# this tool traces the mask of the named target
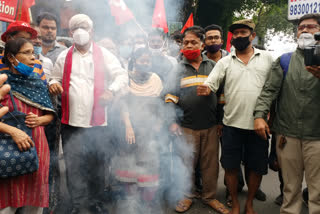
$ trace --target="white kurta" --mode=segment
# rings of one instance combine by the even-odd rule
[[[94,98],[94,72],[93,51],[93,47],[92,45],[87,53],[81,54],[75,47],[72,56],[72,67],[69,92],[69,125],[77,127],[91,127],[90,123],[91,121]],[[110,52],[101,46],[101,48],[104,60],[100,63],[104,63],[106,68],[105,83],[106,89],[116,92],[123,88],[127,88],[128,80],[127,72],[122,68],[118,59]],[[66,56],[69,50],[69,49],[62,51],[58,57],[50,78],[49,86],[55,83],[62,83],[62,81]]]

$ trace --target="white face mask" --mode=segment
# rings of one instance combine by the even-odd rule
[[[301,49],[305,49],[305,48],[316,44],[316,40],[314,39],[314,35],[313,35],[310,33],[302,33],[298,39],[297,41],[298,45],[299,48]]]
[[[148,42],[148,46],[150,51],[151,51],[152,55],[162,55],[162,54],[164,50],[164,46],[165,42],[163,42],[162,46],[159,48],[152,48]]]
[[[73,39],[75,43],[81,46],[88,44],[90,40],[90,36],[88,32],[85,30],[81,28],[78,28],[78,29],[74,31],[73,35]]]
[[[162,47],[159,49],[154,49],[150,47],[149,48],[150,52],[151,50],[152,55],[156,56],[161,55],[162,55],[163,51],[163,47]]]

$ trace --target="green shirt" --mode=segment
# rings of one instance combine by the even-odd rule
[[[257,101],[254,114],[255,118],[266,118],[271,106],[272,102],[276,100],[276,110],[275,117],[272,128],[276,133],[291,137],[308,140],[320,140],[320,80],[305,69],[303,50],[297,49],[292,55],[290,62],[288,72],[284,78],[284,72],[280,65],[280,57],[274,62],[265,85]]]

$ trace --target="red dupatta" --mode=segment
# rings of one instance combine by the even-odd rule
[[[105,77],[104,68],[104,60],[103,56],[102,51],[94,42],[93,45],[93,52],[94,74],[94,101],[91,120],[91,126],[97,126],[102,125],[105,121],[105,108],[99,104],[99,97],[103,94],[104,90],[104,81]],[[62,105],[62,118],[61,122],[64,124],[69,124],[69,92],[71,76],[72,66],[72,56],[74,48],[74,44],[68,52],[65,60],[63,77],[62,82],[62,86],[64,90],[61,97]]]

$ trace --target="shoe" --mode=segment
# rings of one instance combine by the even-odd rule
[[[302,195],[303,201],[306,207],[308,207],[308,190],[309,189],[305,188],[302,193]]]
[[[230,212],[222,203],[215,199],[211,201],[206,204],[211,207],[213,210],[214,208],[214,211],[219,213],[220,214],[229,214]]]
[[[275,199],[274,203],[280,206],[282,205],[283,201],[283,195],[281,194]]]
[[[102,203],[97,203],[93,205],[92,204],[89,208],[89,211],[93,214],[109,214],[108,210],[105,208],[104,208]]]
[[[191,207],[193,203],[192,199],[186,198],[178,202],[177,207],[176,205],[175,211],[179,213],[183,213],[189,210]]]
[[[255,196],[256,199],[260,201],[266,201],[266,194],[259,188],[256,193]]]

